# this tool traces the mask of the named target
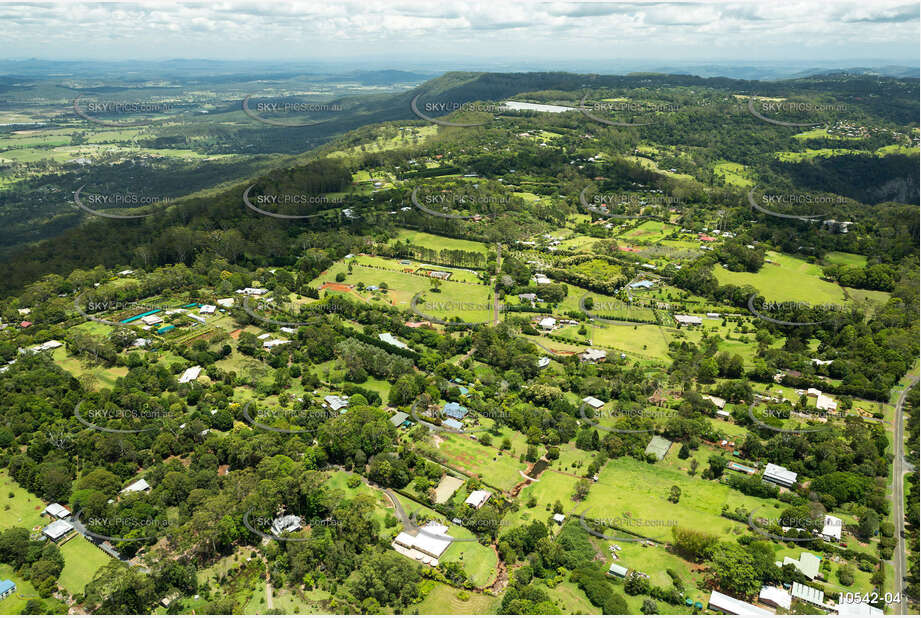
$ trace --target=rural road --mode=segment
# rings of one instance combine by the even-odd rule
[[[499,320],[499,295],[495,285],[493,285],[494,295],[494,324],[498,326]],[[501,243],[497,243],[496,279],[496,282],[501,275],[501,257],[502,247]]]
[[[899,597],[896,613],[904,615],[908,612],[905,595],[903,591],[906,571],[905,564],[906,553],[904,523],[905,516],[904,509],[904,491],[903,476],[905,472],[904,445],[904,417],[903,406],[909,392],[919,381],[919,376],[912,376],[909,383],[902,392],[897,401],[894,414],[894,449],[893,472],[891,491],[892,501],[894,506],[893,515],[896,528],[895,532],[897,544],[893,556],[894,578],[894,588]]]

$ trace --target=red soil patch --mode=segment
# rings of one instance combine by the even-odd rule
[[[237,340],[242,332],[243,332],[243,329],[237,329],[229,333],[230,337],[235,340]]]
[[[217,475],[220,476],[226,476],[229,470],[229,464],[224,464],[226,465],[220,465],[218,468]]]
[[[351,292],[352,286],[346,284],[327,282],[321,285],[320,289],[331,289],[335,291],[346,292]]]

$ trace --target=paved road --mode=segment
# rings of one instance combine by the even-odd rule
[[[905,563],[906,553],[904,523],[905,516],[904,511],[905,500],[903,479],[906,463],[904,457],[904,418],[903,406],[909,392],[913,386],[919,382],[919,376],[912,376],[909,384],[902,392],[896,404],[894,416],[894,455],[891,494],[894,507],[893,511],[897,544],[893,555],[894,577],[894,584],[895,592],[899,594],[900,600],[897,606],[898,613],[903,615],[907,614],[907,605],[904,590],[905,575],[906,571]]]
[[[496,277],[492,282],[493,283],[494,305],[494,325],[499,325],[499,295],[495,285],[501,275],[501,263],[502,247],[501,243],[497,243]]]

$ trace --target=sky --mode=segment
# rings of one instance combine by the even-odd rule
[[[636,65],[670,62],[784,62],[818,66],[919,65],[919,4],[895,0],[823,1],[531,2],[516,0],[441,2],[363,0],[336,2],[278,2],[88,3],[82,2],[0,3],[0,59],[121,60],[211,59],[237,61],[350,61],[373,68],[440,68],[541,66],[549,69],[621,62]]]

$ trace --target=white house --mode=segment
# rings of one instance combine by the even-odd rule
[[[47,537],[54,542],[58,541],[74,530],[74,526],[68,522],[60,519],[54,521],[47,526],[43,528],[42,533]]]
[[[792,600],[791,594],[782,588],[769,586],[763,586],[759,594],[759,600],[768,605],[789,610],[791,606]]]
[[[791,487],[796,483],[797,473],[788,470],[782,466],[776,465],[772,463],[768,463],[765,468],[762,478],[762,480],[770,482],[787,488]]]
[[[141,321],[148,326],[152,326],[163,322],[163,319],[156,315],[149,315],[141,318]]]
[[[552,317],[545,317],[540,320],[538,324],[541,329],[546,330],[552,330],[556,324],[556,320]]]
[[[259,288],[247,287],[245,288],[236,290],[236,293],[241,294],[252,296],[260,296],[266,294],[269,290],[265,288]]]
[[[725,614],[734,615],[774,615],[773,612],[734,598],[719,592],[714,589],[711,593],[708,604],[710,608],[721,612]]]
[[[408,345],[399,340],[394,336],[388,332],[386,333],[382,333],[378,335],[379,340],[390,345],[397,347],[401,349],[409,349]]]
[[[840,541],[841,539],[843,524],[842,520],[836,517],[827,514],[824,519],[823,529],[820,535],[829,542],[834,541]]]
[[[214,314],[216,310],[216,306],[207,304],[201,306],[198,313],[205,314]]]
[[[597,410],[604,406],[606,403],[592,396],[588,396],[584,398],[583,397],[582,401],[591,407]]]
[[[44,508],[43,514],[47,514],[52,517],[58,519],[63,519],[67,517],[71,514],[69,510],[65,507],[57,503],[53,503]]]
[[[465,501],[465,504],[473,506],[474,509],[479,509],[488,501],[492,494],[488,491],[482,490],[475,490],[469,495]]]
[[[178,381],[180,384],[187,383],[197,380],[200,374],[202,369],[200,366],[196,365],[185,370],[183,374],[179,377]]]
[[[595,363],[604,361],[606,358],[606,350],[587,348],[584,352],[580,354],[580,360],[583,362],[588,362]]]
[[[129,485],[119,492],[124,494],[138,492],[149,491],[151,487],[146,480],[142,478]]]
[[[438,566],[438,560],[448,548],[453,540],[447,533],[448,527],[434,522],[429,522],[412,533],[400,532],[394,540],[392,547],[400,553],[406,556],[432,566]]]
[[[234,298],[225,298],[223,299],[219,299],[215,302],[220,306],[226,308],[231,308],[234,304]]]

